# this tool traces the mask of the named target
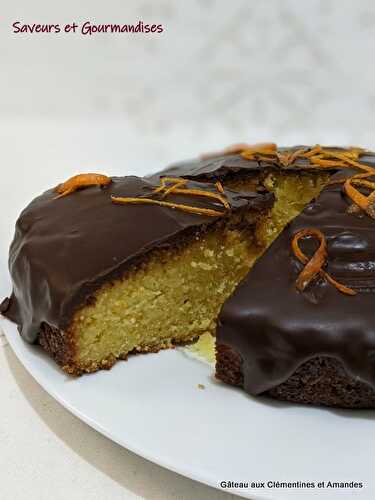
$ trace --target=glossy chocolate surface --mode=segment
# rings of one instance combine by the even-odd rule
[[[63,330],[68,326],[75,310],[92,298],[93,294],[103,283],[119,277],[134,263],[140,260],[150,251],[157,248],[168,247],[218,221],[221,217],[193,214],[170,208],[144,204],[128,205],[113,204],[110,195],[130,197],[149,196],[154,186],[150,181],[135,177],[115,177],[107,187],[91,186],[55,200],[56,193],[52,188],[36,198],[24,210],[17,221],[15,236],[10,249],[9,268],[13,283],[13,294],[2,302],[0,310],[5,316],[17,323],[23,339],[35,343],[42,322]],[[226,190],[226,195],[233,210],[243,209],[262,210],[272,205],[274,197],[269,194],[239,193]],[[215,200],[200,197],[183,195],[169,195],[168,201],[200,207],[222,210],[222,205]],[[189,186],[218,193],[214,185],[191,182]]]

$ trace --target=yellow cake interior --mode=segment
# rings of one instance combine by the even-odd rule
[[[64,368],[71,373],[88,372],[111,366],[116,359],[126,357],[129,352],[148,352],[195,340],[205,333],[214,334],[218,314],[222,305],[264,250],[276,237],[285,225],[300,212],[307,203],[317,196],[329,178],[324,174],[291,174],[269,173],[263,177],[228,182],[231,189],[254,190],[254,184],[261,184],[276,195],[276,202],[270,213],[258,216],[254,227],[254,214],[245,215],[253,222],[243,225],[243,215],[235,214],[227,221],[200,235],[177,248],[154,251],[142,265],[117,282],[103,286],[97,293],[95,303],[79,310],[74,317],[70,329],[74,338],[75,348],[74,363]]]

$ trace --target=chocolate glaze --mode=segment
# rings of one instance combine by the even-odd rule
[[[134,177],[114,177],[106,188],[88,187],[56,200],[56,193],[52,188],[32,201],[22,212],[17,222],[15,236],[10,248],[9,267],[13,283],[13,292],[10,298],[5,299],[0,307],[0,312],[17,324],[23,338],[30,342],[36,342],[42,322],[60,330],[67,328],[75,311],[82,305],[91,300],[95,291],[104,283],[120,277],[131,265],[154,249],[170,246],[218,221],[219,217],[202,216],[155,205],[119,205],[111,202],[110,195],[133,197],[150,195],[153,185],[150,181]],[[227,197],[233,210],[245,209],[262,210],[273,205],[273,195],[261,195],[253,193],[239,193],[226,190]],[[174,195],[167,200],[199,207],[222,209],[220,203],[203,198]],[[215,186],[191,182],[188,186],[217,192]]]
[[[329,356],[341,361],[349,374],[375,388],[375,221],[366,215],[360,217],[346,214],[350,202],[343,193],[342,185],[327,186],[315,201],[309,204],[302,213],[291,222],[257,262],[229,300],[224,305],[220,315],[216,344],[230,347],[241,356],[244,389],[252,395],[259,394],[272,388],[287,380],[304,362],[317,356]],[[302,293],[295,288],[296,279],[303,267],[293,254],[291,247],[292,236],[301,229],[310,227],[320,229],[326,237],[328,252],[328,263],[325,269],[332,277],[356,290],[358,294],[354,296],[345,295],[321,278],[317,279]],[[316,240],[305,238],[300,245],[305,254],[312,256],[317,247]]]

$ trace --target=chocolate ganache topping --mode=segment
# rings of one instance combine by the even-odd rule
[[[36,342],[42,321],[62,331],[68,326],[74,312],[92,298],[93,294],[103,283],[122,276],[126,270],[153,249],[171,246],[220,220],[221,216],[211,216],[216,213],[226,216],[223,205],[216,197],[192,196],[174,190],[166,199],[176,207],[153,204],[131,204],[128,199],[146,197],[159,198],[154,194],[155,185],[147,180],[136,177],[117,177],[109,178],[95,174],[82,174],[55,188],[47,191],[33,200],[22,212],[16,224],[16,231],[9,253],[9,266],[13,284],[13,294],[0,305],[0,312],[17,324],[23,338],[30,342]],[[231,211],[243,209],[262,210],[273,205],[273,196],[269,194],[244,193],[234,192],[226,189],[223,193]],[[217,186],[190,181],[186,187],[217,195]],[[191,213],[191,209],[202,209],[202,213]],[[180,204],[187,206],[186,210],[180,210]],[[128,200],[124,206],[121,201],[124,197]]]
[[[329,356],[340,360],[351,375],[375,387],[375,220],[364,213],[347,213],[352,201],[342,189],[342,183],[333,183],[344,176],[342,171],[331,178],[332,182],[321,193],[317,200],[312,202],[283,231],[253,267],[245,279],[222,308],[217,334],[217,343],[228,346],[241,355],[244,389],[254,396],[274,387],[287,380],[302,363],[317,356]],[[327,246],[326,264],[324,269],[327,274],[357,294],[344,294],[322,275],[317,275],[305,289],[298,290],[296,283],[304,267],[291,248],[294,236],[306,228],[313,228],[324,236]],[[311,259],[317,251],[319,242],[313,236],[300,239],[299,245],[304,254]],[[345,177],[354,173],[346,171]]]

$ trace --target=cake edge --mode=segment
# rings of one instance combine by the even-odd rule
[[[287,380],[262,394],[278,400],[294,403],[350,409],[375,409],[375,390],[368,384],[351,376],[346,370],[342,362],[336,358],[322,355],[313,357],[301,364]],[[236,350],[225,344],[216,344],[216,378],[230,385],[237,386],[243,388],[244,380],[242,369],[242,357]]]

